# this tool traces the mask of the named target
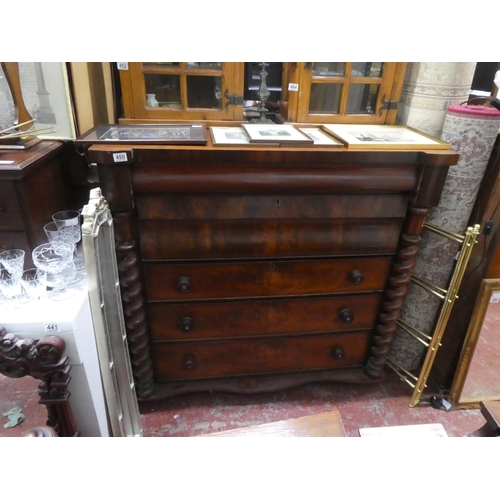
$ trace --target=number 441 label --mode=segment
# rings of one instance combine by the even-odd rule
[[[59,330],[59,325],[56,323],[46,323],[48,324],[44,324],[44,328],[45,332],[58,332]]]

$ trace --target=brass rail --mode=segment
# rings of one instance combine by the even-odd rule
[[[480,227],[477,223],[474,227],[469,227],[464,236],[458,234],[428,223],[424,223],[424,227],[449,239],[462,244],[461,249],[457,257],[457,261],[447,291],[415,276],[410,277],[412,281],[442,299],[443,303],[432,336],[428,335],[399,319],[398,325],[406,332],[427,346],[427,352],[419,376],[415,376],[389,358],[387,360],[387,364],[401,379],[409,384],[414,389],[409,406],[414,407],[419,403],[439,347],[441,343],[441,339],[450,316],[462,280],[474,246],[477,242],[476,237],[480,232]],[[416,381],[415,385],[408,377]],[[429,342],[424,341],[421,337],[429,340]]]

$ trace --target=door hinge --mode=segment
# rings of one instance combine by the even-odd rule
[[[243,96],[233,95],[229,95],[228,93],[228,89],[226,89],[225,92],[224,96],[226,100],[225,105],[225,109],[227,113],[229,105],[239,106],[244,104]]]
[[[386,110],[394,110],[398,108],[399,102],[397,101],[386,101],[385,98],[385,94],[384,94],[381,100],[382,105],[379,110],[379,116],[382,116],[382,112]]]

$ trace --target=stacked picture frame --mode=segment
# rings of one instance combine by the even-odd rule
[[[411,150],[450,149],[451,145],[435,138],[406,126],[347,124],[331,124],[313,125],[284,123],[286,124],[248,123],[230,125],[210,126],[203,123],[184,124],[103,125],[99,125],[77,139],[74,143],[86,146],[97,143],[118,144],[196,145],[203,146],[209,144],[209,132],[211,139],[211,145],[215,147],[253,147],[257,146],[280,147],[315,147],[360,150],[396,149]]]
[[[406,126],[338,124],[327,124],[316,126],[285,124],[242,124],[238,126],[215,126],[209,127],[213,146],[246,146],[265,145],[278,147],[283,146],[310,146],[356,149],[451,149],[449,144]]]

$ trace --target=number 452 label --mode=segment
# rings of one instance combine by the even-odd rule
[[[124,152],[121,152],[117,153],[113,153],[113,158],[114,162],[126,162],[127,160],[127,154]]]

